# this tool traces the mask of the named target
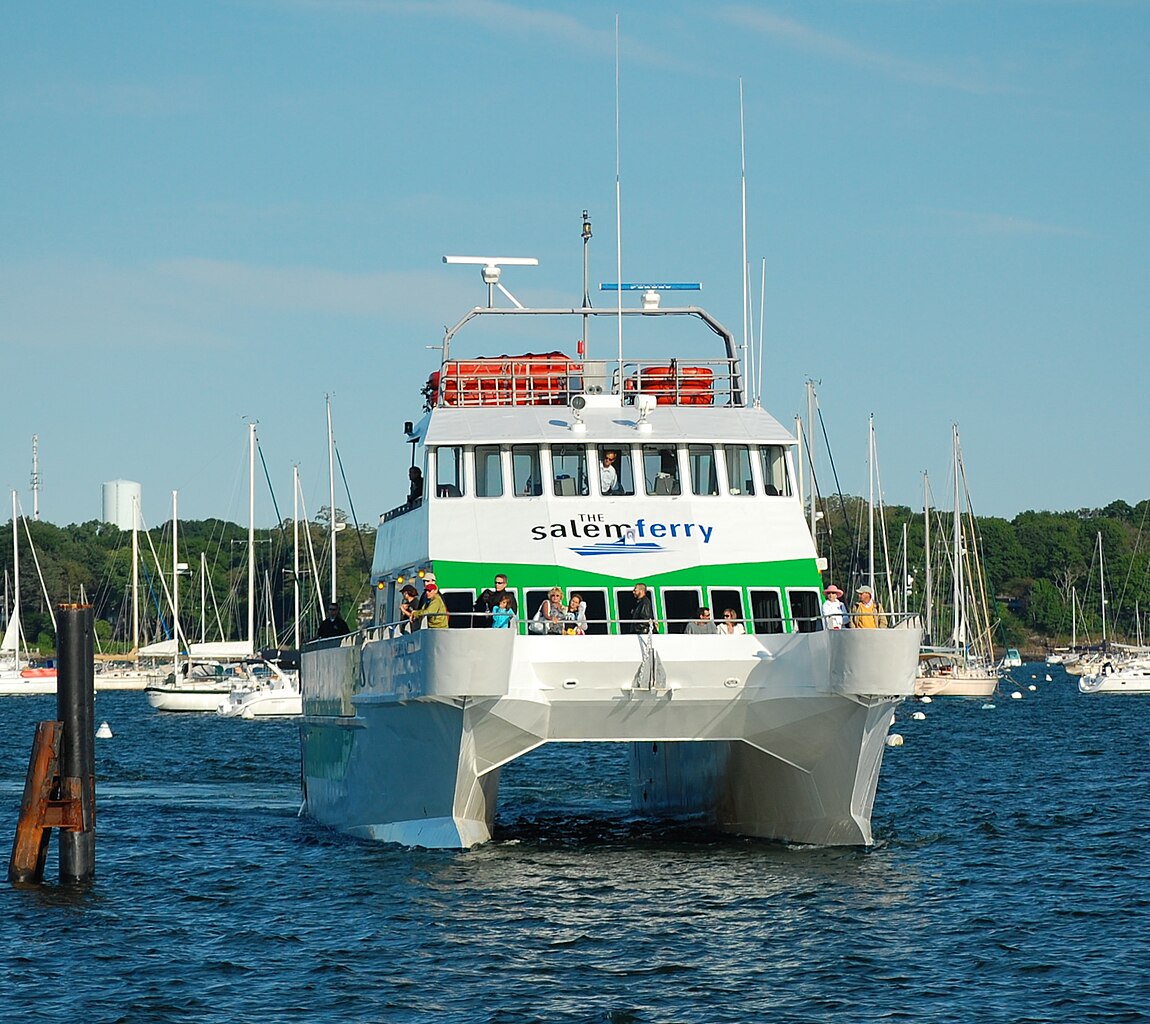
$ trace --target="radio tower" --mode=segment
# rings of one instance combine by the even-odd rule
[[[39,521],[39,503],[40,479],[38,461],[38,435],[32,435],[32,462],[31,485],[33,500],[33,521]]]

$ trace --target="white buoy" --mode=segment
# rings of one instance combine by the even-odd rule
[[[992,703],[985,703],[981,706],[983,710],[990,710],[995,709],[996,705]]]
[[[920,712],[914,712],[911,716],[913,720],[925,720],[926,716],[924,712],[918,711]]]
[[[889,747],[893,747],[902,746],[904,743],[904,739],[902,735],[897,733],[890,733],[886,739],[886,745]]]
[[[1032,692],[1037,690],[1037,686],[1033,684],[1032,684],[1027,688]]]
[[[932,699],[929,695],[925,695],[920,698],[920,702],[925,704],[926,703],[931,703]]]
[[[1011,699],[1017,700],[1022,698],[1022,693],[1016,690],[1011,693]]]
[[[108,739],[113,737],[113,733],[109,724],[106,720],[101,722],[97,730],[96,735],[97,738]]]
[[[1052,678],[1050,674],[1046,674],[1045,677],[1045,681],[1048,682],[1052,681]]]

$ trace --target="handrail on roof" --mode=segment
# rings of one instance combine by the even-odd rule
[[[474,307],[453,326],[445,330],[442,349],[443,362],[450,360],[450,343],[459,330],[475,317],[483,315],[531,315],[630,316],[693,316],[698,318],[723,340],[732,369],[731,393],[733,405],[743,405],[738,349],[731,332],[704,309],[696,306],[647,309],[639,308],[616,309],[583,307],[559,308],[506,308],[505,307]]]

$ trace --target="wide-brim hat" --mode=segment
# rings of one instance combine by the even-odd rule
[[[841,596],[843,594],[843,590],[832,584],[825,587],[825,593],[829,595],[837,595]]]

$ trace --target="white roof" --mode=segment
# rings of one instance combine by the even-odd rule
[[[189,645],[188,656],[192,658],[213,659],[239,659],[251,657],[253,653],[252,643],[245,641],[197,643]],[[138,655],[144,657],[174,657],[176,653],[176,640],[170,639],[139,648]]]

